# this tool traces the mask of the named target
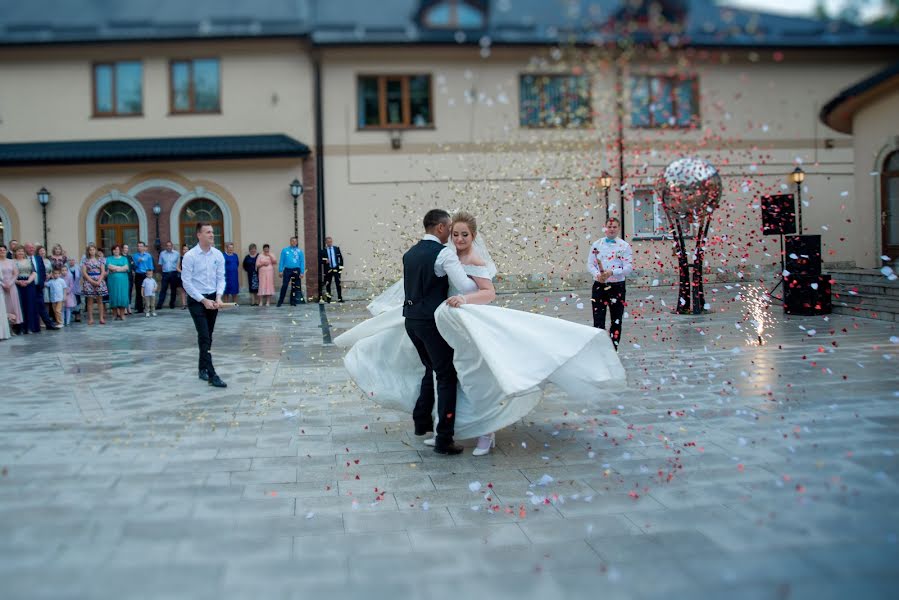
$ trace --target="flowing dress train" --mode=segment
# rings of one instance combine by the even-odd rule
[[[596,402],[608,399],[626,387],[626,373],[606,331],[556,318],[496,306],[467,304],[453,309],[445,303],[436,310],[435,321],[441,334],[454,351],[454,363],[459,379],[454,437],[465,439],[484,435],[515,423],[534,409],[542,399],[544,385],[554,383],[572,397]],[[405,330],[400,296],[395,285],[369,307],[374,311],[384,311],[337,337],[334,344],[348,349],[344,363],[353,380],[371,400],[383,406],[411,413],[417,399],[424,368]],[[467,274],[474,277],[484,276],[483,267],[464,265]]]

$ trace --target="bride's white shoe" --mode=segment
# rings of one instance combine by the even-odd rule
[[[492,433],[486,436],[481,436],[478,438],[478,442],[472,453],[473,456],[481,456],[489,454],[490,450],[495,447],[495,433]]]
[[[424,445],[431,447],[435,446],[436,441],[436,437],[431,437],[429,438],[424,440]]]

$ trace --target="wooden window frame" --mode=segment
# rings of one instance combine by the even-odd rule
[[[224,252],[226,242],[225,238],[226,234],[224,226],[224,212],[217,202],[205,196],[197,196],[182,206],[178,215],[178,226],[179,235],[183,238],[181,243],[192,246],[190,240],[195,234],[197,223],[202,222],[210,223],[214,230],[218,229],[222,234],[216,237],[215,247]],[[196,219],[192,219],[186,214],[189,207],[195,202],[205,200],[210,202],[218,209],[222,217],[221,219],[204,221]],[[189,226],[190,236],[185,236],[188,230],[184,229]],[[193,237],[194,244],[197,238]],[[189,220],[181,218],[186,216]]]
[[[519,115],[519,128],[536,130],[545,129],[557,130],[572,129],[593,129],[593,79],[588,75],[577,75],[573,73],[519,73],[519,93],[518,97],[519,103],[518,109]],[[543,77],[558,78],[569,78],[573,77],[584,78],[587,83],[588,95],[587,99],[588,107],[588,115],[581,125],[572,126],[570,117],[565,124],[558,125],[543,123],[533,124],[522,123],[521,106],[521,88],[525,77],[530,77],[539,78]]]
[[[633,124],[633,101],[630,97],[629,121],[631,129],[643,129],[696,130],[700,129],[702,122],[699,101],[699,76],[694,74],[684,77],[673,75],[665,75],[650,73],[638,73],[631,75],[632,80],[636,78],[650,80],[650,103],[652,102],[651,93],[651,79],[665,79],[675,84],[690,80],[694,111],[689,125],[671,124],[666,122],[662,124],[654,123],[653,111],[649,111],[650,124],[646,125]],[[674,85],[671,87],[671,102],[676,115],[678,104]]]
[[[135,212],[135,221],[131,223],[102,223],[101,220],[104,214],[105,209],[111,205],[122,201],[118,200],[114,200],[103,205],[98,212],[96,218],[97,243],[99,244],[104,238],[103,231],[115,231],[115,243],[121,245],[124,243],[124,231],[129,230],[137,231],[139,236],[139,229],[140,225],[137,213]],[[111,248],[100,248],[104,253],[111,252]],[[133,210],[135,209],[126,203],[121,203],[124,204]],[[105,254],[109,256],[112,254]]]
[[[144,67],[143,62],[139,59],[123,59],[114,61],[101,61],[93,62],[91,67],[92,87],[92,118],[118,118],[143,117],[144,96],[143,92],[144,88]],[[138,63],[141,68],[141,108],[140,112],[132,113],[120,113],[116,111],[117,102],[116,91],[116,65],[120,63]],[[111,67],[112,75],[111,85],[112,111],[108,112],[102,112],[98,111],[97,100],[97,67],[106,66]]]
[[[222,114],[222,101],[223,75],[222,62],[219,57],[211,56],[206,56],[202,57],[176,58],[169,60],[169,116],[182,115],[199,115]],[[194,62],[200,60],[213,60],[217,61],[219,69],[218,103],[216,108],[212,110],[196,110],[196,102],[194,68]],[[174,65],[180,63],[186,63],[190,66],[189,85],[189,95],[190,109],[186,110],[179,110],[175,108],[175,98]]]
[[[414,74],[358,74],[356,80],[356,95],[357,113],[359,109],[359,95],[361,91],[361,78],[369,79],[376,78],[378,82],[379,125],[360,125],[358,115],[356,121],[358,131],[409,130],[434,130],[436,121],[434,112],[433,79],[431,73],[416,73]],[[417,77],[428,77],[428,107],[432,122],[423,126],[415,126],[411,124],[411,108],[410,79]],[[387,84],[388,80],[401,80],[403,122],[399,124],[387,124]]]

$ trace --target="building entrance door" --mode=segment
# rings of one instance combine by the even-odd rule
[[[882,246],[881,251],[882,255],[887,256],[894,262],[899,261],[899,151],[895,151],[886,158],[881,175],[881,234]]]

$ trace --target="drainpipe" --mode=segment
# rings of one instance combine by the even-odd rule
[[[617,145],[619,180],[619,191],[618,195],[621,236],[624,240],[626,235],[625,222],[624,189],[625,180],[624,157],[624,94],[623,70],[621,64],[621,58],[622,54],[619,50],[615,55],[616,83],[615,85],[616,97],[617,133]]]
[[[320,55],[316,53],[314,59],[314,91],[315,133],[316,177],[317,225],[318,238],[317,243],[317,250],[323,248],[326,231],[324,184],[324,159],[323,150],[324,146],[323,131],[323,118],[322,79],[321,74],[322,68]],[[319,282],[319,296],[322,292],[322,286],[321,265],[317,266]],[[316,251],[316,263],[318,255]]]

